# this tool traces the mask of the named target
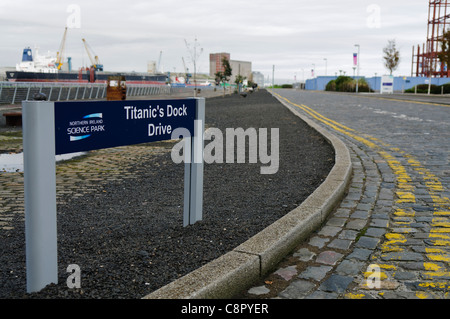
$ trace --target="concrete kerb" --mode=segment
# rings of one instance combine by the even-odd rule
[[[283,217],[230,252],[194,271],[146,296],[142,299],[222,299],[231,298],[267,274],[288,254],[302,241],[321,226],[331,212],[342,199],[350,182],[352,173],[352,165],[349,151],[346,145],[338,138],[303,115],[298,113],[286,102],[279,100],[285,106],[323,136],[333,147],[335,151],[335,165],[326,179],[301,205]]]

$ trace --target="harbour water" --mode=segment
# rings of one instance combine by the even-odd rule
[[[0,172],[23,172],[24,168],[23,159],[23,153],[18,153],[16,154],[0,154]],[[78,153],[74,153],[61,155],[57,155],[55,158],[56,162],[68,160],[87,154],[84,152],[80,152]]]

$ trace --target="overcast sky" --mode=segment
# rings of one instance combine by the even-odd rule
[[[277,83],[310,78],[314,63],[317,75],[333,75],[341,69],[349,75],[353,74],[353,53],[357,51],[355,44],[360,44],[361,75],[368,76],[387,73],[382,62],[382,50],[390,39],[395,39],[401,54],[401,65],[394,75],[411,75],[412,46],[426,42],[427,30],[428,0],[328,0],[315,1],[307,0],[257,0],[253,1],[231,0],[214,1],[210,0],[161,0],[157,1],[117,0],[104,1],[82,0],[78,1],[16,0],[0,0],[0,66],[14,66],[20,61],[23,47],[39,47],[40,53],[56,52],[60,45],[65,27],[69,26],[66,44],[66,57],[71,55],[74,69],[90,64],[81,39],[85,38],[103,63],[106,71],[129,71],[146,72],[148,61],[157,61],[162,50],[161,66],[166,71],[183,72],[182,56],[192,73],[193,65],[185,40],[193,47],[196,37],[199,48],[204,48],[197,62],[198,72],[209,73],[209,53],[229,52],[233,60],[252,61],[253,71],[260,71],[267,77],[272,75],[272,66],[275,65],[275,76]]]

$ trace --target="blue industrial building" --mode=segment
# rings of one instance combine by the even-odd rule
[[[394,92],[401,92],[408,89],[413,88],[417,85],[422,84],[429,84],[429,78],[423,77],[394,77]],[[313,79],[306,80],[305,87],[306,90],[313,90],[324,91],[327,84],[331,81],[338,78],[335,76],[320,76]],[[381,75],[376,77],[366,78],[364,77],[366,81],[374,92],[380,92],[381,84]],[[450,78],[431,78],[431,84],[439,86],[450,82]]]

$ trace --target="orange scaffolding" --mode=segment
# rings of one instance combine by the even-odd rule
[[[441,51],[441,41],[442,43],[444,33],[448,30],[447,27],[450,23],[450,11],[448,0],[429,0],[429,6],[428,21],[427,40],[426,44],[418,45],[416,49],[413,45],[412,71],[411,69],[412,76],[433,77],[449,77],[450,73],[446,65],[440,62],[438,56]]]

